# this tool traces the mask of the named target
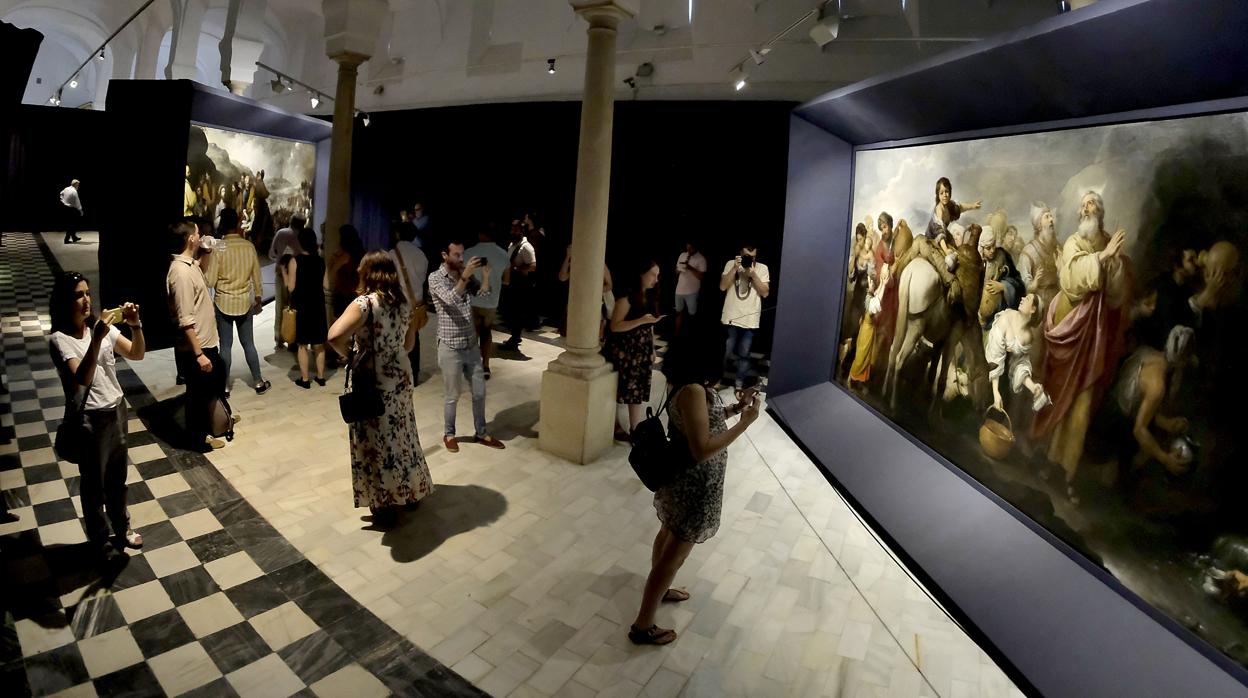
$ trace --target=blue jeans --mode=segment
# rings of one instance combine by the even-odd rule
[[[258,355],[254,345],[253,332],[253,317],[250,313],[240,316],[225,315],[219,308],[215,310],[217,326],[220,339],[220,351],[228,387],[232,360],[233,330],[237,324],[239,340],[243,348],[246,360],[251,373],[253,386],[260,383],[262,379]]]
[[[475,436],[479,438],[486,435],[485,404],[486,391],[482,359],[479,346],[475,342],[462,349],[454,349],[439,342],[438,347],[438,363],[444,379],[444,435],[454,437],[457,406],[462,388],[461,378],[469,380],[471,389]]]
[[[731,325],[726,325],[728,331],[724,361],[730,361],[735,357],[735,383],[740,384],[748,374],[750,369],[749,355],[755,330]]]

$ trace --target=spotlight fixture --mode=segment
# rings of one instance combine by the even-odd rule
[[[319,94],[313,92],[310,98],[310,103],[312,108],[317,109],[320,103],[320,98]]]
[[[291,90],[291,87],[280,78],[276,78],[270,81],[271,87],[275,94],[282,94]]]
[[[818,20],[815,24],[809,31],[809,36],[821,49],[836,39],[839,32],[840,17],[838,8],[832,8],[828,14],[821,14]]]
[[[636,81],[633,76],[629,76],[622,81],[630,88],[636,90]]]
[[[556,58],[550,58],[546,60],[548,65],[547,72],[548,74],[552,75],[556,74]]]
[[[635,76],[640,77],[650,77],[653,75],[655,68],[653,63],[648,62],[644,62],[639,64],[635,71]]]
[[[730,74],[730,78],[735,90],[739,91],[745,88],[748,79],[748,75],[743,68],[739,63]]]
[[[367,128],[370,124],[370,120],[371,122],[370,116],[368,113],[364,113],[363,118],[363,125]]]
[[[50,103],[56,106],[60,106],[61,102],[61,98],[62,94],[59,88],[50,100]]]
[[[764,62],[767,55],[771,52],[772,48],[768,46],[764,46],[759,49],[750,49],[749,52],[751,58],[756,65],[762,65]]]
[[[77,88],[78,84],[76,77],[70,80],[69,85],[70,88]]]
[[[104,50],[105,49],[101,48],[97,56],[97,60],[102,61],[106,60],[105,59],[105,55]]]

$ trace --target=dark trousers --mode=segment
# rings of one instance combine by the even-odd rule
[[[408,359],[412,370],[413,386],[419,381],[419,377],[421,360],[421,350],[419,333],[418,333],[412,350],[408,354]]]
[[[80,221],[81,215],[76,209],[66,206],[61,206],[64,210],[64,220],[65,232],[64,243],[68,244],[73,241],[78,239],[77,232]]]
[[[124,399],[115,409],[87,410],[77,418],[83,419],[94,447],[86,449],[83,461],[79,467],[81,477],[80,488],[84,524],[88,538],[94,543],[103,544],[109,537],[109,523],[114,536],[124,535],[130,524],[126,504],[127,454],[125,435],[127,419]]]
[[[534,285],[531,275],[513,274],[511,282],[507,287],[505,295],[508,299],[508,313],[507,322],[511,332],[508,344],[519,345],[523,332],[533,321],[536,315]]]
[[[190,445],[201,446],[210,432],[211,408],[214,400],[224,398],[225,374],[224,365],[217,348],[206,348],[201,351],[212,362],[212,372],[205,372],[201,370],[193,353],[189,351],[175,350],[175,363],[179,372],[186,381],[186,432]]]

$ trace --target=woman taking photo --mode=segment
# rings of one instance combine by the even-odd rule
[[[369,506],[375,526],[388,527],[396,522],[399,507],[416,503],[433,491],[433,483],[419,442],[412,398],[413,377],[408,355],[417,340],[417,331],[412,319],[412,307],[405,297],[393,259],[387,252],[375,251],[364,256],[359,266],[359,296],[346,307],[329,331],[329,342],[340,355],[346,355],[354,338],[357,343],[357,364],[372,365],[384,407],[384,413],[376,419],[350,424],[349,431],[355,507]]]
[[[316,383],[321,386],[325,386],[325,343],[327,339],[327,324],[322,283],[325,270],[323,261],[317,253],[317,238],[312,230],[305,228],[298,233],[299,245],[302,249],[301,253],[292,258],[282,269],[285,284],[290,294],[291,306],[296,312],[296,343],[298,347],[298,360],[301,376],[295,383],[305,389],[310,389],[309,370],[310,354],[314,355],[316,371]]]
[[[617,402],[628,406],[628,432],[624,433],[617,427],[616,440],[627,440],[643,418],[642,406],[650,400],[651,372],[655,357],[653,326],[664,317],[657,314],[656,295],[653,291],[658,282],[660,271],[654,260],[646,260],[637,266],[627,280],[627,291],[615,300],[609,327],[612,333],[609,352],[612,363],[618,373]]]
[[[78,272],[66,272],[56,280],[50,299],[52,331],[49,340],[52,358],[60,377],[65,395],[65,422],[78,423],[89,442],[80,446],[81,501],[85,528],[89,540],[107,556],[126,547],[141,548],[142,537],[130,529],[126,502],[127,450],[125,443],[127,418],[123,392],[116,374],[115,354],[130,360],[141,360],[146,352],[138,306],[130,302],[122,306],[122,320],[131,327],[132,339],[127,338],[104,318],[93,317],[89,283]]]
[[[645,584],[640,609],[628,633],[633,644],[667,644],[677,639],[676,631],[656,626],[655,616],[660,603],[685,601],[690,597],[688,591],[669,587],[693,546],[712,538],[719,528],[728,448],[758,417],[759,409],[756,389],[745,390],[736,405],[726,407],[713,387],[722,375],[722,341],[710,333],[693,332],[675,340],[664,363],[664,372],[672,391],[669,412],[669,430],[673,439],[683,439],[688,448],[689,462],[694,463],[670,484],[655,491],[654,504],[661,527],[652,546],[652,566]],[[729,429],[726,418],[739,414],[741,418]]]

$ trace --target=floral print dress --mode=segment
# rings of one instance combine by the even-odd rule
[[[355,334],[360,349],[373,348],[377,379],[385,410],[380,418],[350,425],[351,464],[355,506],[379,508],[417,502],[432,492],[434,488],[418,437],[413,405],[413,380],[404,341],[411,313],[411,305],[389,306],[370,294],[354,299],[366,322]],[[372,324],[368,322],[370,305],[372,309]]]
[[[672,533],[682,540],[694,543],[702,543],[714,536],[720,524],[727,457],[726,449],[680,474],[675,481],[655,492],[654,504],[658,518]],[[700,389],[706,393],[710,433],[713,437],[727,429],[724,403],[716,391],[697,386],[688,386],[683,389]],[[674,396],[669,408],[669,423],[674,438],[684,438],[685,420]]]

